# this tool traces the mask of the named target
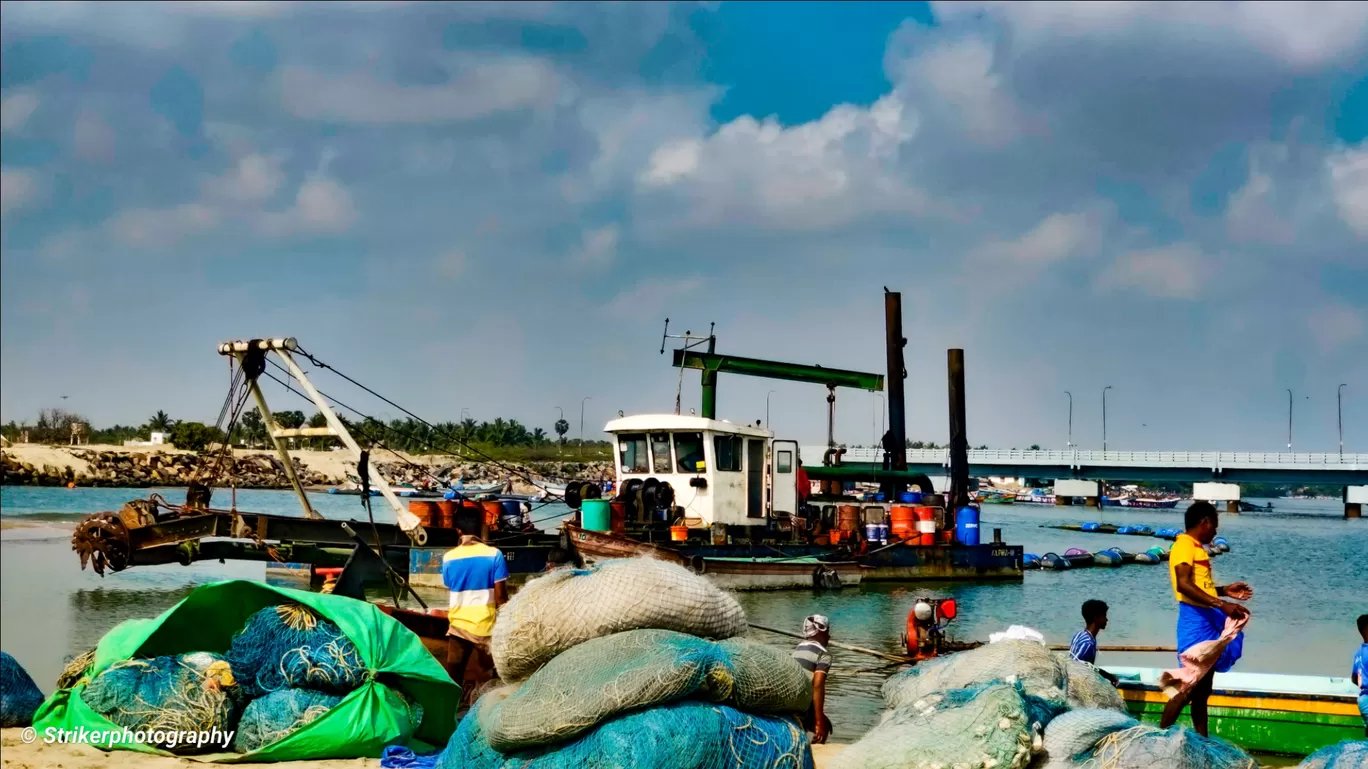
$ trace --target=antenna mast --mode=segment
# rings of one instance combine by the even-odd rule
[[[708,341],[708,354],[715,353],[715,322],[710,323],[709,335],[705,337],[693,336],[690,330],[686,330],[682,335],[670,335],[668,331],[669,319],[666,317],[660,352],[663,356],[668,339],[679,339],[684,340],[683,350],[688,350],[704,341]],[[676,398],[674,410],[675,415],[681,414],[682,379],[684,370],[681,366],[677,385]],[[704,372],[703,377],[707,376],[709,372]]]

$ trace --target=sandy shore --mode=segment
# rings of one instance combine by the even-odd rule
[[[185,759],[151,756],[129,751],[116,751],[106,752],[84,745],[45,745],[41,743],[25,744],[20,729],[2,729],[0,733],[0,766],[4,769],[47,769],[51,767],[62,769],[172,769],[191,766],[207,766],[203,763]],[[352,760],[307,761],[272,764],[286,769],[371,769],[380,767],[379,759],[356,759]],[[820,769],[845,746],[841,745],[815,745],[813,751],[816,768]]]

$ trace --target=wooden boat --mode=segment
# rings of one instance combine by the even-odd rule
[[[1301,756],[1340,741],[1363,739],[1364,723],[1357,706],[1358,687],[1346,678],[1232,672],[1216,675],[1213,694],[1209,701],[1209,721],[1211,733],[1253,752]],[[1159,669],[1107,667],[1107,671],[1121,679],[1119,689],[1132,715],[1145,722],[1158,723],[1167,700],[1158,684]],[[1191,725],[1185,714],[1180,722]]]
[[[824,572],[835,572],[842,586],[858,584],[863,576],[863,569],[853,560],[825,560],[819,555],[783,555],[771,557],[710,555],[690,555],[680,549],[637,540],[615,534],[587,530],[566,522],[564,528],[570,545],[585,561],[644,556],[673,562],[706,576],[720,587],[737,590],[812,588],[816,585]]]
[[[1119,506],[1129,508],[1162,509],[1175,509],[1181,500],[1177,498],[1168,499],[1146,498],[1128,498],[1124,497],[1118,499]]]

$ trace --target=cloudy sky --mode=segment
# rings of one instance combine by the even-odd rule
[[[966,349],[970,441],[996,446],[1065,445],[1070,390],[1076,444],[1101,446],[1101,389],[1107,384],[1109,448],[1277,451],[1287,443],[1287,388],[1295,391],[1295,448],[1335,450],[1337,385],[1344,382],[1346,449],[1368,449],[1368,3],[770,3],[756,4],[4,3],[3,14],[3,279],[0,283],[0,408],[4,420],[32,420],[41,407],[64,404],[102,424],[140,422],[158,408],[182,418],[214,420],[228,375],[213,346],[223,339],[293,334],[313,353],[431,419],[514,417],[549,429],[562,407],[576,434],[582,404],[591,433],[617,411],[670,411],[679,375],[658,352],[665,317],[674,332],[717,324],[719,352],[882,372],[882,286],[903,292],[909,348],[909,436],[946,439],[945,349]],[[735,421],[763,419],[767,393],[775,432],[809,441],[823,438],[826,405],[821,387],[731,377],[722,379],[718,415]],[[878,401],[866,392],[843,391],[838,402],[838,438],[869,443]],[[698,406],[697,373],[684,375],[684,407]],[[274,384],[267,394],[281,407],[303,405]],[[347,401],[348,389],[322,376],[318,384]]]

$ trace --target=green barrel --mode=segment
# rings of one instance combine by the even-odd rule
[[[587,499],[582,502],[581,508],[583,529],[592,531],[607,532],[611,530],[611,509],[608,499]]]

